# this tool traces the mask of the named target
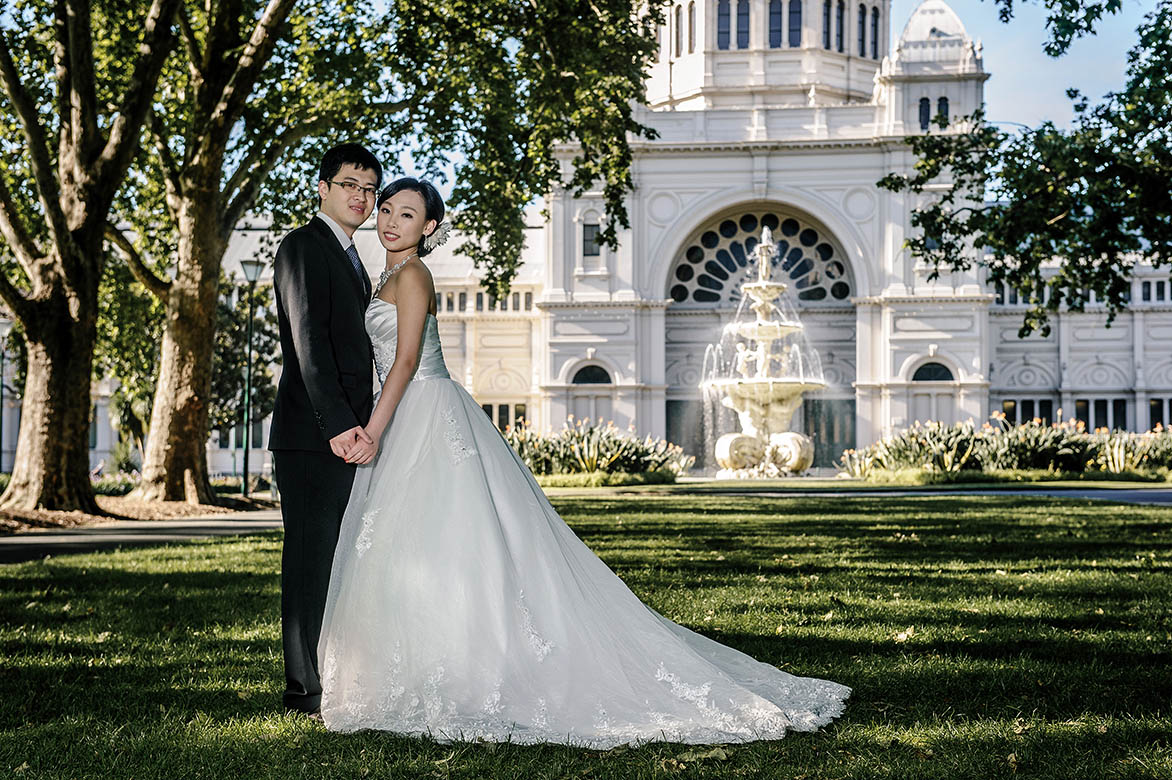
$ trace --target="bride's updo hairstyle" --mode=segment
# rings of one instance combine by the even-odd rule
[[[393,181],[381,191],[376,203],[376,211],[387,200],[399,192],[405,190],[410,190],[419,193],[425,204],[424,222],[434,220],[436,224],[435,231],[439,231],[444,220],[445,212],[445,206],[442,197],[433,185],[428,181],[410,177],[403,177]],[[426,233],[421,239],[418,249],[418,256],[422,258],[431,252],[434,247],[428,245]]]

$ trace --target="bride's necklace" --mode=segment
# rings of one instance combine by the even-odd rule
[[[407,262],[418,254],[418,252],[413,252],[401,261],[388,268],[385,268],[380,274],[379,280],[375,290],[375,295],[391,276],[402,268]]]

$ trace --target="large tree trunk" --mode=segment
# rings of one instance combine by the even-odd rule
[[[33,302],[33,314],[23,321],[27,345],[28,367],[14,468],[8,487],[0,498],[0,508],[14,510],[53,509],[99,513],[89,475],[89,432],[92,405],[91,390],[93,353],[96,336],[97,285],[79,294],[65,291],[60,284],[46,298]],[[99,243],[91,251],[101,252]]]
[[[217,213],[218,189],[208,188],[194,195],[190,189],[180,205],[177,223],[179,232],[177,269],[169,291],[158,378],[150,423],[141,483],[134,496],[154,500],[176,500],[207,504],[216,503],[209,479],[206,453],[219,271],[227,243],[221,238]]]

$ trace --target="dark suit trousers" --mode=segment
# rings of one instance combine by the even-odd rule
[[[333,557],[356,469],[331,453],[304,451],[272,451],[276,481],[280,492],[284,532],[281,583],[283,653],[286,676],[286,688],[283,699],[286,708],[309,712],[320,709],[321,689],[317,652]]]

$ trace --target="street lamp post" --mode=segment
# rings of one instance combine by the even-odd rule
[[[5,360],[6,356],[7,338],[14,324],[12,320],[6,317],[0,317],[0,471],[3,470],[4,437],[3,433],[4,415],[4,402]]]
[[[249,457],[251,445],[250,437],[251,431],[251,386],[252,364],[252,344],[255,285],[264,266],[263,261],[254,258],[241,261],[243,273],[248,283],[248,310],[246,344],[246,366],[244,396],[244,437],[243,470],[241,494],[246,498],[249,493]]]

